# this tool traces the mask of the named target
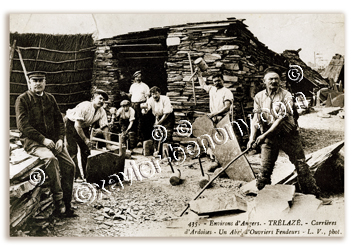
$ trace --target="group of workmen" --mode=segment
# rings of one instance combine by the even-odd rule
[[[73,189],[74,177],[78,178],[80,174],[77,155],[79,147],[81,156],[81,165],[85,179],[87,160],[93,143],[90,139],[90,129],[94,123],[100,128],[106,140],[110,141],[110,131],[115,122],[119,127],[118,132],[126,135],[134,130],[138,142],[137,147],[141,146],[144,139],[144,115],[151,111],[155,118],[154,125],[160,125],[165,127],[167,132],[166,142],[172,142],[172,135],[175,124],[175,117],[169,97],[161,94],[160,88],[156,86],[150,88],[142,80],[141,70],[133,74],[133,82],[129,90],[128,99],[122,101],[120,109],[110,109],[110,121],[103,106],[109,99],[107,93],[97,88],[92,94],[91,100],[79,103],[75,108],[67,110],[64,117],[53,96],[45,91],[46,77],[44,72],[28,72],[28,86],[29,90],[19,96],[16,101],[16,110],[17,126],[25,140],[24,147],[27,152],[42,159],[46,163],[45,172],[49,179],[57,214],[61,216],[77,217],[71,204]],[[248,145],[248,150],[257,145],[261,147],[261,171],[257,179],[257,187],[260,191],[266,185],[271,184],[271,177],[280,149],[284,151],[296,168],[300,188],[303,193],[309,193],[326,202],[321,196],[321,192],[306,163],[296,120],[293,113],[293,102],[291,93],[280,86],[281,80],[281,72],[276,68],[270,67],[264,71],[263,82],[266,88],[254,96],[254,113]],[[210,103],[210,111],[207,115],[215,124],[228,114],[232,114],[234,98],[232,92],[223,85],[223,74],[213,74],[211,85],[206,84],[201,71],[197,71],[198,81],[202,88],[209,93]],[[284,104],[289,109],[282,109],[280,104]],[[107,144],[107,149],[112,149],[112,145]],[[269,113],[263,113],[266,109]]]

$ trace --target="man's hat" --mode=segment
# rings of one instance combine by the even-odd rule
[[[136,71],[133,75],[133,77],[135,77],[140,74],[141,76],[141,71],[139,70],[140,71]]]
[[[122,106],[126,106],[130,104],[131,103],[127,100],[123,100],[120,104]]]
[[[264,70],[263,75],[264,77],[267,73],[272,72],[274,72],[278,74],[280,78],[282,75],[282,73],[280,69],[276,67],[272,66],[270,66]]]
[[[108,94],[104,91],[101,89],[97,89],[92,93],[95,94],[101,94],[106,101],[109,99]]]
[[[43,71],[31,71],[33,72],[28,72],[27,75],[29,79],[31,78],[42,79],[46,77],[46,73]]]

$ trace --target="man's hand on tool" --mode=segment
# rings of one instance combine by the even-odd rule
[[[91,151],[91,148],[92,150],[93,145],[91,141],[87,138],[85,139],[85,143]]]
[[[258,145],[262,144],[263,143],[265,139],[265,135],[263,134],[259,136],[258,136],[256,140],[255,139],[255,144]]]
[[[202,72],[198,66],[197,65],[195,70],[198,77],[202,77]]]
[[[247,149],[251,149],[255,146],[257,145],[254,144],[255,140],[249,140],[247,144]]]

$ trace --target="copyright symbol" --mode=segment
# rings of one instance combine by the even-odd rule
[[[87,203],[89,204],[93,202],[96,198],[97,193],[95,188],[89,183],[83,182],[77,187],[76,188],[74,192],[74,197],[77,202],[83,203]]]
[[[189,137],[192,133],[192,126],[190,122],[186,120],[181,120],[176,128],[177,132],[178,135],[182,137]]]
[[[43,170],[39,168],[36,168],[30,173],[29,178],[29,182],[34,186],[40,186],[44,183],[45,179],[45,174]]]
[[[160,125],[155,125],[153,130],[152,133],[152,137],[155,141],[159,141],[164,142],[166,140],[167,136],[167,131],[165,127]]]
[[[290,69],[288,71],[288,78],[293,81],[296,82],[300,82],[303,78],[303,71],[301,67],[297,65],[290,65],[289,67]]]

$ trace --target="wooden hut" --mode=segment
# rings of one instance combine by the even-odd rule
[[[225,84],[233,93],[235,97],[235,117],[246,118],[253,108],[253,98],[256,92],[262,89],[261,82],[263,70],[269,66],[277,66],[284,70],[289,66],[284,57],[270,50],[249,31],[243,21],[234,18],[230,18],[226,20],[209,22],[190,23],[165,27],[153,28],[146,31],[130,33],[96,41],[97,46],[94,77],[94,85],[108,91],[117,106],[125,97],[123,92],[127,92],[131,83],[133,73],[137,70],[142,70],[142,80],[149,86],[159,86],[164,94],[170,97],[177,119],[190,119],[209,111],[209,95],[199,87],[198,82],[194,80],[196,88],[193,94],[192,81],[188,81],[194,70],[193,62],[201,56],[208,65],[208,71],[204,73],[207,83],[211,84],[211,75],[215,72],[221,72],[224,76]]]
[[[291,91],[294,93],[301,92],[307,97],[312,97],[312,93],[315,89],[316,91],[322,88],[328,87],[328,83],[319,73],[308,66],[300,59],[299,55],[300,49],[296,50],[285,50],[282,54],[287,60],[290,65],[297,65],[301,67],[303,72],[303,78],[300,82],[292,81],[288,79],[291,87]]]

